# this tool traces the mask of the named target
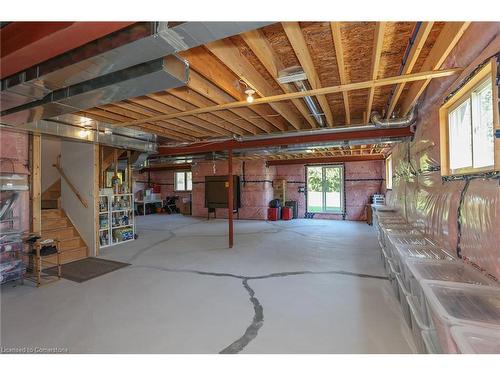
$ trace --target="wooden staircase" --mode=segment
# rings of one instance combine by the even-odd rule
[[[42,239],[57,239],[60,241],[61,259],[61,263],[66,263],[81,259],[88,257],[88,248],[71,222],[63,210],[59,208],[53,209],[42,209],[41,213],[42,233]]]
[[[41,198],[41,206],[42,210],[45,209],[53,209],[60,208],[61,185],[61,179],[59,179],[43,192]]]

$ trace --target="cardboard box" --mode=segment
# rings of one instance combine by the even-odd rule
[[[189,202],[184,202],[180,203],[180,208],[179,206],[180,212],[181,214],[186,215],[191,215],[191,201],[187,201]]]
[[[273,181],[273,199],[280,199],[282,206],[286,200],[287,181],[284,179],[277,179]]]

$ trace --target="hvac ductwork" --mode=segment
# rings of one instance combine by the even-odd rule
[[[129,128],[115,128],[111,125],[77,115],[70,114],[52,118],[54,119],[36,121],[9,128],[17,131],[26,132],[40,133],[83,142],[98,143],[112,147],[133,150],[150,154],[157,152],[157,136],[146,132]]]
[[[173,54],[164,58],[154,60],[102,76],[52,92],[42,99],[7,110],[1,112],[1,123],[14,126],[75,112],[121,100],[163,90],[184,86],[188,79],[188,64]]]
[[[184,22],[170,27],[169,22],[140,22],[130,26],[61,55],[55,57],[35,66],[6,78],[1,81],[0,105],[3,111],[34,101],[41,100],[52,92],[60,89],[87,81],[143,63],[216,40],[268,25],[271,22]]]
[[[377,112],[372,112],[371,117],[371,121],[375,126],[377,128],[401,128],[408,127],[412,125],[416,122],[417,116],[416,110],[414,109],[405,117],[401,118],[397,118],[385,119]]]
[[[282,84],[294,84],[298,91],[306,91],[310,89],[306,85],[307,77],[304,71],[299,67],[292,67],[283,70],[278,73],[278,81]],[[323,114],[319,111],[318,106],[314,99],[309,96],[303,98],[306,105],[317,123],[321,128],[325,127],[325,119]]]

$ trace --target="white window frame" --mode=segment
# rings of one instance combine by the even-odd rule
[[[344,164],[336,164],[316,165],[312,164],[310,165],[306,165],[306,187],[307,185],[307,177],[308,175],[307,168],[311,168],[320,167],[322,170],[322,181],[324,185],[326,177],[325,168],[338,168],[340,171],[340,204],[341,204],[339,208],[331,209],[326,209],[326,191],[323,185],[322,190],[322,210],[318,212],[316,211],[309,211],[308,203],[308,199],[306,199],[306,212],[310,213],[321,214],[340,214],[344,213],[345,209],[345,200],[344,191],[345,187],[344,170],[345,167]]]
[[[473,127],[474,121],[477,121],[477,116],[475,108],[474,95],[491,82],[492,90],[493,128],[493,132],[500,130],[498,111],[498,89],[495,82],[496,72],[496,60],[492,59],[487,63],[442,106],[439,111],[440,134],[441,172],[441,176],[464,175],[496,171],[500,171],[500,139],[494,137],[493,156],[493,164],[489,166],[478,167],[474,167],[473,153],[473,144],[470,148],[472,165],[470,166],[452,169],[450,161],[451,147],[450,143],[449,116],[453,111],[467,101],[470,101],[471,111],[471,142],[474,142],[473,138],[474,136]]]
[[[177,192],[187,192],[192,191],[192,185],[190,190],[187,187],[187,175],[190,174],[191,176],[191,186],[192,184],[192,172],[190,171],[175,171],[174,174],[174,191]],[[179,174],[183,174],[184,176],[184,181],[183,185],[184,185],[182,188],[178,189],[178,176]]]
[[[385,163],[386,171],[386,190],[392,190],[393,186],[393,163],[392,154],[391,154],[386,157]]]

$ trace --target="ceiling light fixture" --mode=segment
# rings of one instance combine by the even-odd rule
[[[86,138],[88,136],[89,132],[89,130],[85,129],[81,129],[83,130],[80,130],[78,134],[80,138]]]
[[[90,125],[85,125],[83,129],[78,132],[78,134],[80,138],[87,138],[90,133],[92,129],[92,126]]]
[[[245,94],[247,95],[246,101],[249,103],[253,103],[254,102],[254,98],[253,95],[255,94],[255,90],[249,88],[245,90]]]

